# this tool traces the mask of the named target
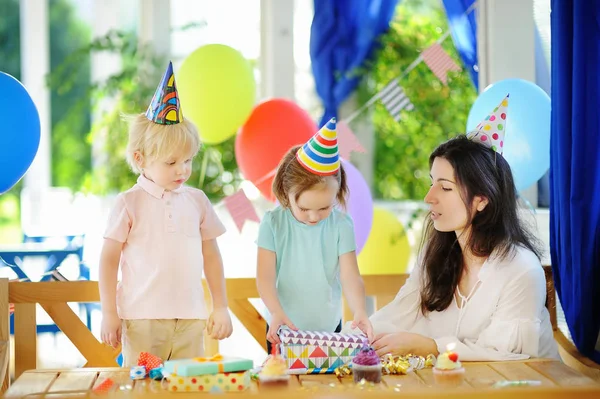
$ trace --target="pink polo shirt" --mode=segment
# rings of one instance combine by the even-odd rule
[[[124,243],[120,263],[122,277],[117,287],[117,309],[121,319],[207,319],[208,314],[204,298],[202,283],[203,263],[202,242],[219,236],[225,232],[225,228],[219,219],[206,195],[201,190],[185,186],[173,191],[167,191],[141,175],[131,189],[118,195],[115,205],[110,215],[104,237]]]

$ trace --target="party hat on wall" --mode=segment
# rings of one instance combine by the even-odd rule
[[[178,94],[173,71],[172,63],[170,62],[157,88],[150,104],[146,112],[146,117],[153,122],[158,124],[165,125],[177,124],[181,122],[183,118],[181,112]]]
[[[508,94],[497,107],[481,122],[477,126],[473,131],[467,133],[467,137],[472,140],[479,142],[500,154],[503,154],[504,141],[506,126],[507,110],[509,98]]]
[[[305,144],[296,152],[296,157],[302,166],[309,171],[315,174],[325,176],[334,174],[340,169],[340,160],[339,156],[337,135],[336,128],[336,119],[334,117],[328,122]]]

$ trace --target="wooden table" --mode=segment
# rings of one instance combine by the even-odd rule
[[[361,390],[354,386],[350,376],[339,381],[334,375],[311,375],[293,376],[285,392],[265,391],[256,382],[244,393],[230,394],[237,397],[257,396],[256,394],[276,397],[285,394],[286,399],[314,397],[368,397],[427,398],[441,396],[453,398],[480,398],[485,391],[485,399],[526,397],[526,399],[571,397],[576,394],[578,399],[595,398],[600,397],[600,384],[554,360],[532,360],[520,362],[465,363],[466,373],[464,386],[454,389],[439,390],[435,386],[431,369],[426,369],[400,376],[384,376],[384,383],[375,388],[366,388]],[[92,396],[91,389],[108,377],[120,385],[109,396],[143,397],[144,396],[182,398],[206,396],[206,393],[193,394],[171,393],[162,389],[160,382],[148,380],[130,380],[128,369],[114,368],[94,369],[93,368],[64,370],[34,370],[25,372],[12,385],[6,394],[6,398],[77,397]],[[493,383],[504,380],[536,380],[541,382],[541,386],[498,389],[491,387]]]

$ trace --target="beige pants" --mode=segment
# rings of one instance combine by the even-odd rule
[[[122,327],[122,343],[123,367],[129,367],[136,366],[140,352],[148,352],[157,356],[164,360],[193,358],[204,355],[203,336],[207,321],[196,319],[142,319],[140,320],[123,320]]]

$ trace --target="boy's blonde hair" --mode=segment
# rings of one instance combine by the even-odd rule
[[[201,145],[198,130],[192,122],[186,119],[177,124],[167,125],[161,125],[148,120],[144,113],[142,113],[130,118],[129,138],[126,150],[126,159],[131,168],[135,173],[140,174],[142,171],[135,159],[134,153],[139,152],[143,157],[145,162],[157,160],[165,160],[175,154],[190,153],[190,156],[195,156],[199,150]]]

